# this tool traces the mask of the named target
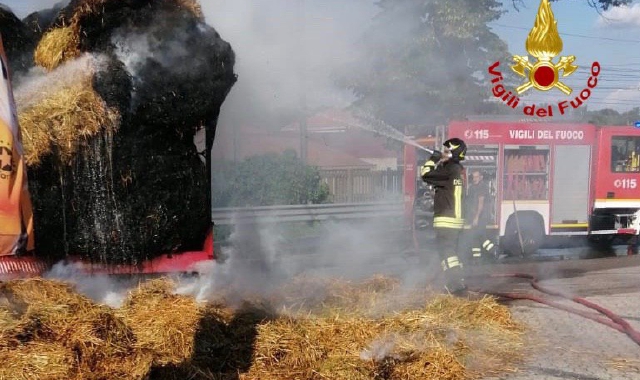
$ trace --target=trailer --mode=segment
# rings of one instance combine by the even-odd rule
[[[506,253],[527,255],[536,251],[551,236],[585,236],[593,243],[607,245],[619,237],[633,246],[640,232],[640,130],[631,126],[597,126],[589,124],[474,121],[455,121],[446,126],[437,127],[435,135],[417,141],[433,143],[427,147],[439,149],[446,138],[459,137],[467,143],[468,149],[464,164],[467,180],[474,169],[481,170],[491,189],[491,220],[488,228]],[[425,159],[415,147],[406,145],[404,153],[405,165],[405,212],[408,220],[417,232],[430,227],[430,211],[432,192],[421,180],[418,169]]]

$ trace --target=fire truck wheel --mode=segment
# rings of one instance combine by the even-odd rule
[[[525,211],[518,213],[518,220],[516,220],[515,214],[510,216],[507,221],[504,238],[502,239],[503,243],[501,245],[504,251],[511,256],[528,256],[536,252],[542,244],[545,238],[545,234],[542,217],[538,213]]]

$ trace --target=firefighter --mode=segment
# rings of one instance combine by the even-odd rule
[[[466,221],[468,224],[468,240],[471,252],[471,261],[476,263],[482,260],[489,260],[496,257],[496,252],[495,245],[492,240],[488,238],[486,230],[489,219],[489,213],[491,205],[490,201],[491,193],[488,185],[484,180],[483,174],[480,170],[474,169],[471,174],[471,181],[466,198],[467,207],[465,211]]]
[[[466,288],[464,278],[462,263],[458,255],[460,234],[464,227],[464,221],[462,213],[463,197],[463,167],[460,163],[465,157],[467,148],[465,142],[458,138],[452,138],[444,142],[444,152],[435,151],[421,168],[421,175],[423,180],[434,187],[435,191],[434,202],[434,217],[433,224],[436,236],[436,244],[442,263],[446,284],[446,290],[454,294],[463,292]]]

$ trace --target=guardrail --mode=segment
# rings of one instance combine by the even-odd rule
[[[404,213],[403,202],[375,202],[373,203],[356,203],[274,206],[268,206],[244,208],[217,208],[212,210],[212,217],[215,225],[249,224],[254,223],[273,223],[309,221],[339,220],[373,218],[387,218],[402,217]]]

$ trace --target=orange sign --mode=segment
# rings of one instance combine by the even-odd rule
[[[32,208],[27,182],[26,166],[23,159],[23,150],[20,131],[10,77],[8,62],[0,35],[0,62],[2,73],[0,80],[0,256],[13,255],[20,252],[32,250],[34,246]]]

